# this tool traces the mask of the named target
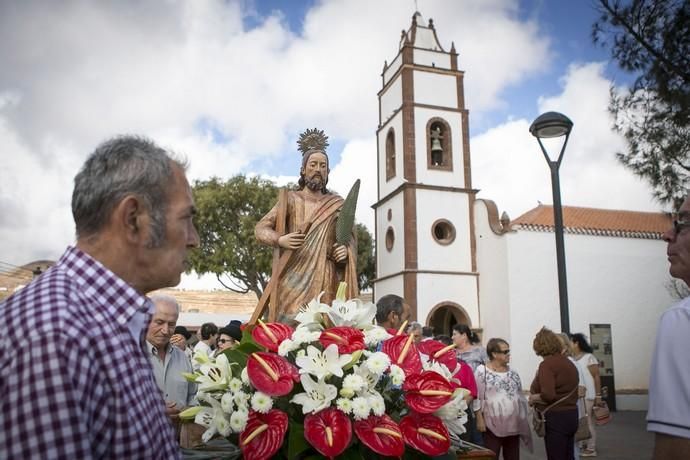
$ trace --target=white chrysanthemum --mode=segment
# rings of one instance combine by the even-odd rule
[[[373,328],[368,330],[364,331],[364,336],[365,342],[367,346],[374,346],[379,344],[380,342],[392,337],[386,330],[386,329],[380,326],[374,326]]]
[[[226,415],[221,413],[222,414],[217,414],[214,418],[214,423],[217,430],[219,434],[225,437],[231,435],[232,429],[229,419]]]
[[[230,425],[233,432],[238,433],[243,431],[246,425],[248,417],[248,412],[244,411],[235,411],[230,417]]]
[[[369,415],[370,411],[370,406],[368,401],[366,397],[357,397],[352,400],[352,413],[356,421],[357,420],[362,420],[366,419]]]
[[[347,388],[355,392],[360,391],[365,388],[366,384],[364,380],[360,375],[354,374],[348,374],[343,380],[342,385],[343,389]]]
[[[355,395],[355,391],[351,388],[348,388],[344,387],[339,390],[339,395],[344,398],[351,398]]]
[[[249,394],[241,390],[234,393],[234,398],[233,398],[235,403],[238,407],[242,407],[247,405],[247,401],[249,400],[250,396]]]
[[[466,414],[467,405],[464,399],[465,392],[456,392],[453,398],[447,403],[436,411],[433,414],[442,419],[449,431],[457,435],[463,434],[466,430],[465,425],[467,421],[467,412]]]
[[[298,350],[296,354],[296,358],[298,358],[305,357],[307,354],[306,350],[302,348]]]
[[[383,397],[377,393],[373,393],[375,394],[370,394],[367,398],[369,404],[374,415],[378,416],[382,416],[385,412],[385,402]]]
[[[350,414],[352,411],[352,402],[350,399],[344,398],[340,398],[336,400],[336,405],[339,410],[346,414]]]
[[[284,339],[279,345],[278,350],[278,354],[283,357],[287,356],[287,354],[297,348],[297,346],[293,340],[289,339]]]
[[[308,327],[300,326],[293,332],[291,339],[296,345],[300,345],[304,343],[310,343],[318,340],[322,331],[316,331],[310,330]]]
[[[389,368],[390,364],[390,358],[385,353],[381,352],[376,352],[367,359],[364,364],[373,374],[379,376]]]
[[[231,414],[234,410],[234,398],[232,393],[228,392],[225,392],[221,398],[221,407],[224,412],[228,414]]]
[[[230,390],[234,393],[235,393],[241,390],[243,385],[242,380],[241,380],[237,378],[232,378],[230,381],[228,386]]]
[[[248,375],[247,367],[244,367],[241,372],[241,373],[240,377],[243,384],[248,386],[252,386],[251,385]]]
[[[390,375],[391,381],[394,386],[400,386],[404,383],[405,379],[405,374],[402,368],[393,363],[390,367]]]
[[[270,396],[262,392],[257,391],[251,398],[251,406],[254,411],[262,413],[268,413],[271,409],[273,405],[273,401]]]

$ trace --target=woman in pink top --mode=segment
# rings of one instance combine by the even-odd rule
[[[520,438],[531,452],[532,440],[527,416],[528,412],[528,406],[526,398],[522,395],[522,385],[519,375],[509,367],[510,355],[509,345],[505,340],[498,338],[492,338],[487,345],[487,353],[489,360],[487,364],[478,366],[475,372],[475,376],[477,387],[477,397],[481,404],[481,415],[477,421],[477,429],[484,433],[484,445],[495,453],[498,459],[502,451],[504,460],[518,460]]]

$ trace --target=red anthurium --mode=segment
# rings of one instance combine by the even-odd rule
[[[403,390],[405,394],[405,401],[409,407],[418,412],[425,414],[432,413],[444,405],[451,399],[454,388],[445,378],[436,372],[427,370],[419,374],[412,375],[407,377],[403,385]]]
[[[403,455],[404,451],[404,443],[401,431],[397,424],[387,415],[381,416],[371,416],[364,420],[354,421],[354,430],[358,438],[364,445],[380,455],[395,457],[399,457]]]
[[[332,344],[337,344],[339,354],[350,354],[358,350],[362,350],[365,348],[364,335],[361,330],[352,327],[341,326],[329,328],[323,331],[318,339],[325,349]]]
[[[284,339],[291,337],[294,330],[293,328],[287,325],[279,323],[270,323],[266,324],[259,320],[259,324],[252,329],[252,337],[255,342],[266,349],[273,352],[277,352],[280,344]]]
[[[250,411],[245,429],[239,436],[241,450],[245,459],[260,460],[270,459],[279,450],[283,443],[288,425],[288,417],[286,413],[276,409],[272,409],[266,414],[262,414],[254,411]]]
[[[293,389],[294,382],[299,381],[299,374],[296,368],[284,358],[274,353],[262,352],[254,352],[248,356],[247,363],[247,371],[248,377],[252,385],[258,390],[271,396],[283,396],[289,393]]]
[[[351,422],[348,416],[341,411],[332,406],[317,413],[307,415],[304,420],[304,435],[306,440],[321,454],[332,459],[342,453],[351,441],[352,435],[352,429]]]
[[[450,448],[450,438],[447,428],[441,419],[433,415],[427,414],[419,414],[413,412],[402,418],[399,425],[406,443],[421,452],[429,456],[439,456],[447,453]]]
[[[423,353],[429,356],[429,359],[436,361],[443,364],[452,372],[454,371],[457,366],[457,357],[455,351],[455,345],[453,344],[447,346],[441,342],[434,340],[426,340],[417,344],[418,350]]]
[[[422,370],[422,363],[412,335],[398,335],[383,342],[382,351],[390,357],[392,364],[395,364],[402,368],[408,378],[411,375],[420,373]]]

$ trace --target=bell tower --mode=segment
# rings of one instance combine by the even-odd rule
[[[432,19],[425,25],[419,12],[413,15],[410,29],[402,31],[398,52],[389,65],[385,63],[382,74],[382,87],[378,94],[379,106],[379,123],[377,131],[378,199],[375,205],[377,276],[374,287],[374,299],[390,293],[401,295],[412,308],[414,318],[423,324],[434,326],[436,334],[449,333],[453,324],[462,322],[473,327],[479,327],[479,305],[473,206],[477,190],[472,189],[469,144],[469,114],[465,107],[463,81],[464,72],[458,69],[458,54],[453,43],[448,52],[440,45]]]

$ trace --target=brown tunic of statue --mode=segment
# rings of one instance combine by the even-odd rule
[[[354,234],[347,246],[336,245],[335,237],[336,221],[344,201],[339,195],[326,191],[329,169],[325,148],[328,144],[322,131],[307,131],[300,139],[300,149],[304,152],[300,174],[299,189],[281,194],[284,203],[279,202],[255,226],[255,236],[259,242],[274,247],[278,252],[290,251],[289,258],[270,296],[269,304],[276,309],[278,322],[291,322],[302,306],[318,296],[322,292],[321,302],[330,305],[335,296],[339,282],[347,283],[347,299],[358,296],[356,265],[357,250]],[[276,231],[278,214],[285,214],[284,232]],[[316,135],[318,148],[303,145],[305,136],[312,138]]]

